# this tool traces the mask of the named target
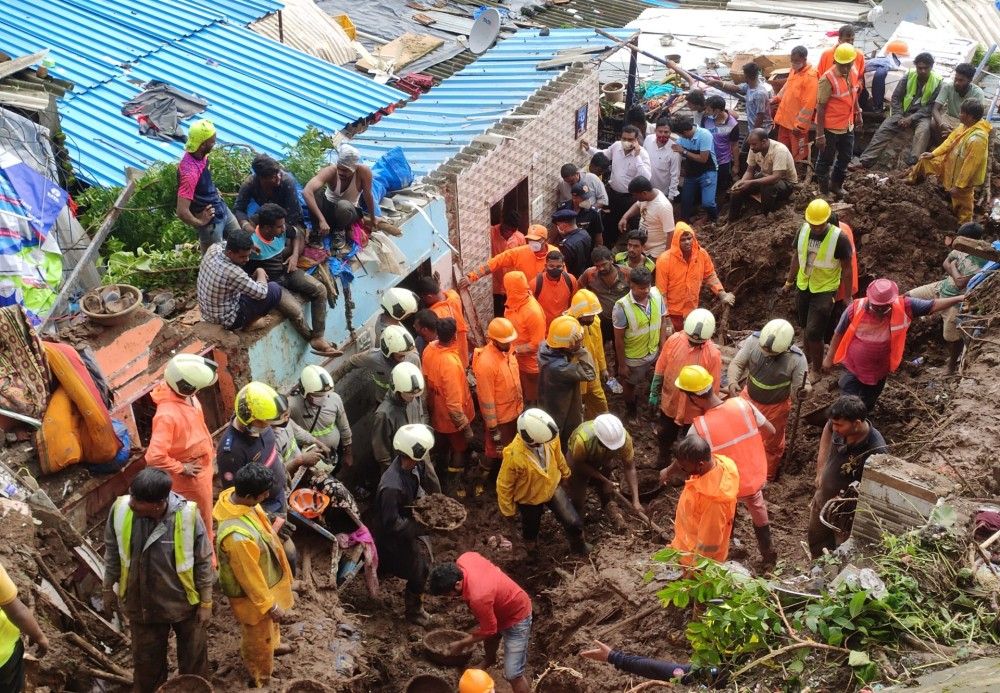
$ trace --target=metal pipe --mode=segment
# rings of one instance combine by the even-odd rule
[[[628,45],[630,49],[633,47],[637,50],[631,50],[626,88],[625,102],[626,118],[629,110],[632,106],[635,98],[635,93],[638,63],[637,44],[637,38],[633,38]],[[646,133],[642,133],[643,138]]]
[[[279,42],[284,43],[283,28],[283,12],[284,11],[280,10],[277,12],[278,22]]]

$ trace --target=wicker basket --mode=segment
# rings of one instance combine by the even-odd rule
[[[438,664],[449,666],[463,667],[469,662],[472,654],[471,650],[457,654],[449,653],[450,646],[468,635],[464,632],[451,629],[439,629],[427,633],[423,639],[423,645],[430,660]]]
[[[442,494],[432,494],[421,497],[412,507],[414,519],[422,525],[430,529],[446,532],[452,531],[463,525],[467,517],[467,509],[458,501]],[[442,525],[433,521],[433,519],[428,517],[430,513],[430,508],[439,503],[449,505],[457,519],[446,525]]]

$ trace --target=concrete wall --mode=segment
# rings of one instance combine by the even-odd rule
[[[448,231],[444,199],[436,198],[423,207],[427,218],[419,214],[413,215],[402,224],[403,235],[392,239],[407,258],[409,267],[403,275],[380,272],[375,267],[366,267],[369,273],[359,272],[352,284],[352,293],[354,302],[353,321],[358,344],[351,346],[360,350],[371,347],[371,327],[380,309],[379,303],[382,291],[395,285],[406,275],[426,260],[437,261],[449,252],[447,246],[434,232],[435,226],[442,235]],[[307,345],[287,321],[282,321],[251,346],[248,352],[251,378],[265,382],[284,392],[293,387],[302,368],[309,363],[321,363],[323,359],[312,354]],[[328,312],[326,338],[346,350],[344,345],[352,338],[347,329],[344,311],[344,297],[340,296],[336,307]]]
[[[489,231],[491,206],[497,203],[524,178],[528,177],[530,221],[551,227],[550,218],[556,206],[556,186],[560,180],[559,169],[566,162],[584,164],[590,157],[579,149],[579,140],[575,138],[575,113],[583,104],[588,104],[588,124],[582,138],[596,144],[599,107],[599,88],[596,70],[590,66],[573,68],[536,93],[515,113],[534,116],[531,120],[507,119],[491,132],[510,137],[498,145],[474,144],[431,177],[443,186],[448,203],[448,217],[451,242],[459,249],[463,265],[467,271],[484,262],[490,255]],[[473,286],[473,294],[481,321],[486,324],[492,316],[491,282],[484,280]]]

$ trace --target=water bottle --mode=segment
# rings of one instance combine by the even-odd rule
[[[623,387],[618,381],[615,377],[609,377],[606,383],[609,390],[614,394],[622,394],[623,390]]]

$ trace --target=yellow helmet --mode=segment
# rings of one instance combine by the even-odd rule
[[[600,315],[602,309],[601,305],[597,296],[594,292],[587,289],[580,289],[573,295],[571,303],[565,314],[577,318]]]
[[[812,225],[819,225],[827,222],[832,212],[830,205],[825,199],[820,198],[816,198],[809,203],[805,211],[804,217],[807,222]]]
[[[235,400],[235,418],[246,427],[256,420],[270,422],[279,419],[286,409],[287,405],[284,400],[275,390],[265,383],[254,381],[244,386],[237,394]]]
[[[479,669],[467,669],[463,674],[459,683],[459,693],[494,693],[495,689],[495,682],[486,671]]]
[[[835,48],[834,55],[834,61],[839,64],[850,64],[856,59],[857,51],[853,45],[848,43],[842,43]]]
[[[689,365],[682,368],[675,382],[675,386],[682,391],[698,395],[703,395],[710,391],[714,382],[713,376],[703,367],[699,365]]]
[[[555,318],[549,326],[546,340],[546,344],[550,347],[556,349],[573,347],[576,342],[582,339],[584,334],[583,329],[578,320],[574,317],[567,315],[563,315]]]

